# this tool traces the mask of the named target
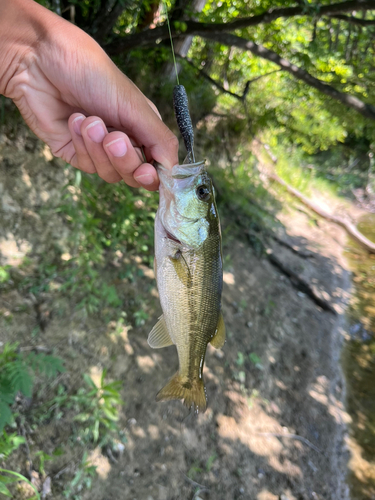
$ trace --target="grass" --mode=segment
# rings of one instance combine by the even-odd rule
[[[54,378],[63,368],[60,359],[41,353],[19,351],[18,344],[6,343],[0,355],[0,416],[0,494],[13,498],[13,489],[20,480],[28,484],[35,492],[34,499],[40,499],[38,491],[23,474],[6,465],[14,453],[19,452],[21,445],[26,445],[28,460],[33,468],[43,480],[47,477],[55,459],[70,454],[70,448],[83,457],[74,471],[70,484],[63,492],[64,497],[78,500],[83,491],[91,486],[95,468],[87,462],[87,451],[96,447],[114,446],[115,441],[125,440],[118,425],[120,407],[123,403],[120,396],[122,382],[106,380],[106,371],[104,370],[97,386],[87,374],[83,376],[84,385],[80,387],[74,393],[69,393],[63,384],[57,385],[55,397],[43,403],[34,386],[34,373],[41,372],[47,377]],[[29,437],[25,429],[41,429],[47,423],[53,422],[56,426],[61,419],[69,421],[71,426],[70,437],[67,441],[56,445],[52,452],[47,453],[41,448],[31,447],[28,443]],[[33,405],[28,409],[25,405],[15,404],[16,395],[18,399],[34,397]],[[22,432],[23,436],[18,435]]]

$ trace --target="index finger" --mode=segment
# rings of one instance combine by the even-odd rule
[[[127,89],[127,93],[119,98],[119,102],[125,104],[119,108],[119,121],[123,129],[127,134],[132,136],[139,144],[144,146],[153,159],[167,168],[171,168],[178,163],[178,147],[179,143],[177,138],[170,129],[166,126],[158,115],[151,107],[148,100],[136,86],[129,80],[131,87]],[[120,88],[126,90],[121,85]]]

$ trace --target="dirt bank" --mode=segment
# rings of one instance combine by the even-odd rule
[[[339,360],[345,325],[344,312],[348,298],[349,276],[341,256],[346,237],[343,230],[326,221],[312,219],[298,204],[293,208],[285,209],[277,215],[286,228],[278,234],[294,251],[274,240],[267,245],[281,262],[313,287],[315,293],[331,304],[336,312],[324,311],[307,296],[292,285],[289,279],[265,257],[258,258],[245,238],[224,241],[225,266],[223,308],[227,331],[227,342],[222,350],[208,349],[205,372],[209,408],[204,415],[189,416],[180,403],[155,403],[155,395],[177,368],[177,357],[174,346],[156,352],[147,345],[147,335],[160,313],[152,270],[142,267],[144,276],[118,279],[119,292],[126,298],[124,308],[136,294],[151,296],[147,322],[141,328],[129,323],[113,336],[113,326],[99,316],[84,318],[76,312],[73,304],[49,292],[43,297],[52,317],[39,337],[31,336],[38,319],[31,297],[16,288],[4,291],[0,299],[0,334],[2,342],[18,340],[23,345],[45,345],[64,359],[67,371],[63,378],[65,386],[74,386],[85,373],[97,374],[107,368],[109,377],[123,381],[121,427],[126,436],[125,450],[114,460],[96,450],[94,459],[100,473],[91,490],[81,492],[81,499],[100,500],[110,499],[167,500],[177,499],[340,500],[349,499],[345,478],[348,453],[345,443],[347,415],[344,410],[344,386]],[[15,145],[4,138],[0,147],[0,191],[1,195],[0,264],[18,265],[28,251],[34,264],[44,252],[53,252],[55,242],[63,245],[68,229],[54,209],[61,201],[61,190],[66,180],[62,165],[52,159],[40,143],[31,138]],[[31,449],[42,449],[48,454],[69,440],[68,423],[63,419],[45,424],[29,435]],[[76,457],[72,450],[69,464],[57,459],[45,464],[48,476],[52,478],[52,498],[59,500],[65,483],[71,481]],[[25,473],[25,458],[20,455],[17,470]],[[233,221],[223,220],[224,235]]]

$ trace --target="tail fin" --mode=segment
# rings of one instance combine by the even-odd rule
[[[185,405],[189,408],[193,407],[196,413],[205,411],[207,402],[206,401],[206,396],[204,383],[202,379],[196,379],[190,380],[185,376],[181,376],[178,371],[159,392],[156,397],[156,401],[162,401],[179,399],[183,399]]]

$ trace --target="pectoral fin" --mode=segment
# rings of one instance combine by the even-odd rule
[[[223,316],[221,312],[220,314],[217,327],[215,334],[211,340],[210,341],[211,345],[217,349],[219,349],[224,345],[225,341],[225,326]]]
[[[180,251],[177,251],[174,257],[169,257],[172,263],[173,263],[174,269],[178,277],[182,284],[189,288],[192,286],[192,281],[190,271],[188,265],[184,256]]]
[[[153,348],[161,348],[173,345],[173,343],[167,329],[165,321],[164,316],[162,315],[149,334],[148,339],[148,344]]]

